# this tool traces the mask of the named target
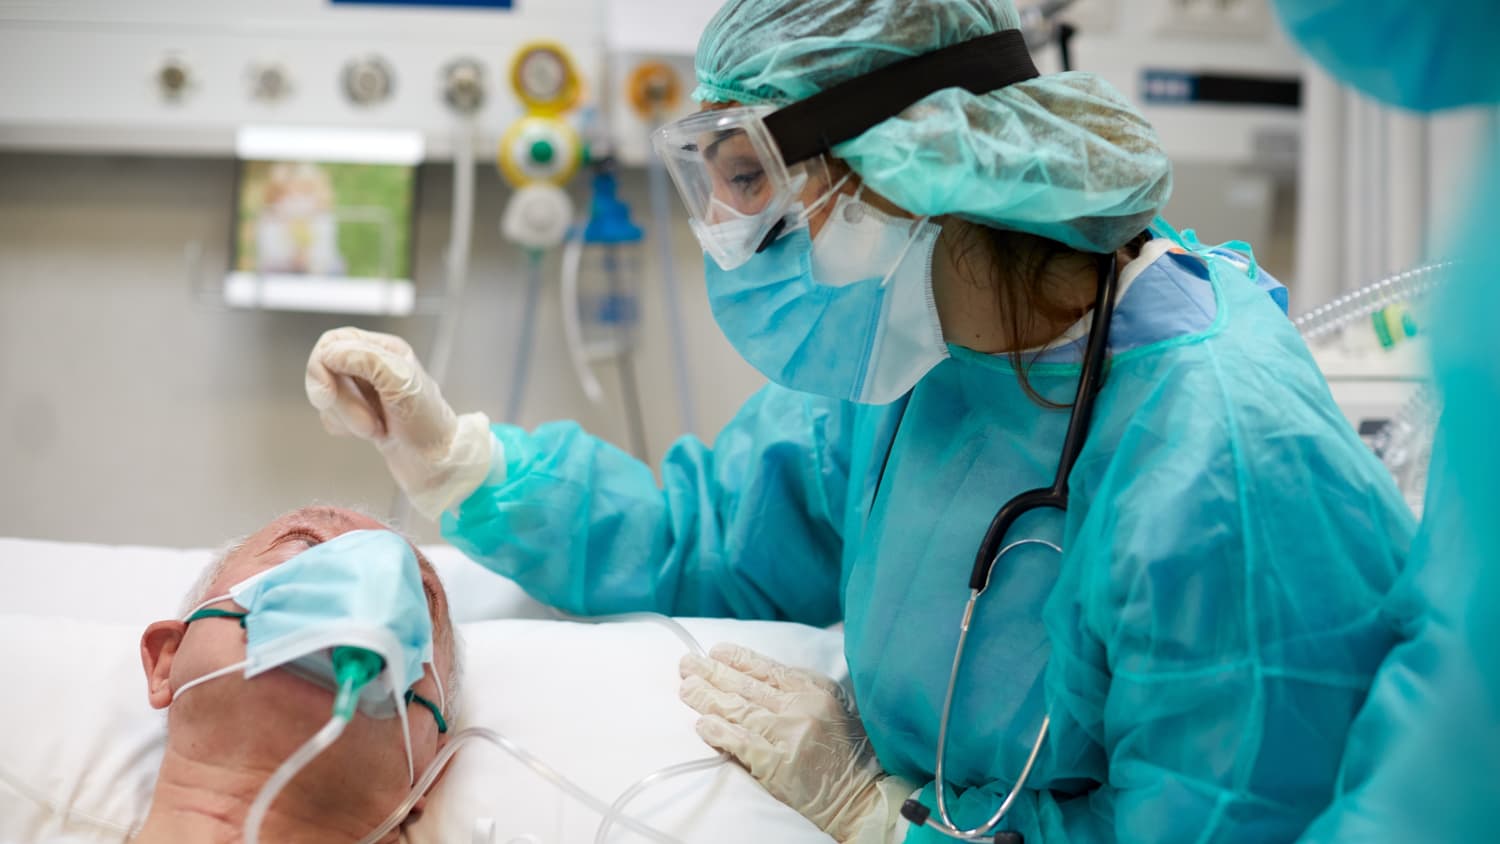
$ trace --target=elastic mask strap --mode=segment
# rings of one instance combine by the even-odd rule
[[[805,223],[814,213],[831,199],[837,196],[843,186],[853,175],[852,169],[835,183],[810,206],[806,207],[796,218],[795,223],[799,225]],[[860,189],[864,188],[862,183]]]
[[[173,704],[189,689],[215,679],[232,674],[245,668],[250,664],[248,659],[226,666],[194,679],[184,684],[173,693]]]
[[[448,730],[448,725],[440,707],[429,700],[417,694],[411,689],[406,694],[406,702],[418,704],[428,709],[434,717],[440,734],[446,734]]]
[[[794,218],[789,223],[788,218],[782,217],[769,231],[756,249],[757,254],[763,252],[783,236],[804,226],[811,215],[831,198],[837,195],[841,187],[853,174],[852,170],[846,174],[810,206],[806,207]]]
[[[212,605],[218,603],[228,600],[232,600],[232,596],[228,593],[223,594],[206,600],[195,606],[188,614],[184,621],[192,621],[203,609]]]
[[[931,219],[926,215],[914,221],[910,234],[906,243],[892,265],[887,271],[880,286],[884,287],[890,280],[897,270],[904,262],[912,246],[916,243],[924,225]]]
[[[195,621],[208,618],[221,618],[237,620],[241,628],[245,628],[248,612],[226,610],[211,608],[198,609],[183,621],[189,624]]]

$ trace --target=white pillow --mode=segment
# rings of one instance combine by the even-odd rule
[[[9,692],[0,701],[0,842],[120,842],[144,819],[164,742],[164,716],[148,707],[138,653],[142,625],[0,614],[0,651],[8,655]],[[553,621],[505,620],[460,625],[466,660],[463,726],[482,725],[500,731],[607,802],[644,776],[661,767],[710,755],[691,729],[696,716],[677,700],[677,662],[684,649],[678,639],[649,621],[592,625]],[[425,816],[408,830],[412,844],[466,844],[479,820],[494,819],[495,842],[592,842],[599,817],[488,744],[475,742],[461,751],[429,802]],[[794,812],[778,803],[737,767],[667,781],[646,791],[627,811],[685,842],[825,842],[829,840]],[[737,641],[784,661],[838,676],[842,669],[840,633],[788,624],[689,619],[685,624],[706,647],[717,641]],[[617,829],[609,841],[639,841],[635,835]]]

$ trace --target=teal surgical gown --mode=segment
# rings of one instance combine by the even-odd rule
[[[1500,403],[1500,374],[1494,342],[1494,314],[1500,313],[1500,292],[1487,254],[1500,234],[1493,211],[1500,202],[1500,144],[1480,156],[1472,210],[1455,232],[1454,252],[1469,258],[1458,266],[1435,320],[1440,332],[1434,337],[1436,371],[1447,407],[1438,433],[1423,520],[1408,570],[1393,594],[1390,614],[1401,621],[1402,640],[1380,669],[1366,705],[1354,725],[1338,785],[1339,796],[1303,839],[1308,844],[1356,844],[1368,841],[1492,842],[1500,838],[1500,518],[1500,441],[1494,429]]]
[[[1011,534],[1060,542],[1062,555],[1031,544],[1003,558],[979,604],[954,705],[947,773],[956,820],[972,826],[992,813],[1021,769],[1045,712],[1053,725],[1026,790],[1002,826],[1023,832],[1028,842],[1268,842],[1293,840],[1331,798],[1346,735],[1379,663],[1397,638],[1385,604],[1402,567],[1415,524],[1391,480],[1346,422],[1266,278],[1229,253],[1190,248],[1128,266],[1111,336],[1111,363],[1086,444],[1070,477],[1071,507],[1027,515]],[[635,610],[846,624],[846,655],[860,712],[884,769],[924,786],[929,807],[939,715],[976,548],[998,506],[1016,493],[1051,482],[1069,412],[1042,408],[1028,397],[1008,359],[956,348],[901,403],[881,407],[853,405],[768,386],[751,398],[710,447],[688,437],[665,457],[659,485],[649,468],[570,424],[494,429],[504,448],[506,479],[480,488],[443,521],[444,536],[472,557],[568,612],[590,614]],[[1032,386],[1053,401],[1071,401],[1084,338],[1044,352],[1028,371]],[[913,829],[908,841],[946,841],[928,829]]]

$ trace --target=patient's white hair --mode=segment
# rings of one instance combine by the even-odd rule
[[[182,604],[178,617],[184,618],[201,604],[215,597],[210,591],[226,570],[230,560],[248,542],[249,536],[241,536],[224,544],[217,549],[210,564],[203,569]],[[458,719],[464,660],[463,656],[464,644],[456,624],[452,623],[450,614],[449,625],[451,644],[451,657],[449,670],[443,680],[446,709],[443,716],[451,723]],[[385,520],[362,508],[340,505],[345,508],[386,524]],[[388,525],[389,529],[401,535],[415,548],[417,544],[412,538],[397,528]],[[294,510],[279,515],[279,519],[291,514]]]

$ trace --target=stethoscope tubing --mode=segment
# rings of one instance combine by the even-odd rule
[[[1112,254],[1106,268],[1102,262],[1097,297],[1075,399],[1053,483],[1048,487],[1024,491],[1004,503],[993,518],[978,549],[970,581],[970,593],[964,611],[941,715],[935,765],[937,818],[929,818],[919,804],[907,815],[910,800],[902,813],[915,823],[928,825],[948,837],[965,841],[1006,840],[1021,844],[1019,833],[996,833],[994,829],[1012,807],[1028,779],[1047,736],[1050,725],[1050,715],[1045,715],[1024,767],[998,809],[985,823],[971,829],[961,829],[953,822],[945,797],[945,757],[952,705],[966,643],[977,601],[986,589],[995,565],[1009,551],[1021,545],[1042,544],[1062,554],[1060,545],[1032,537],[1004,544],[1008,533],[1020,517],[1033,510],[1047,508],[1065,511],[1068,503],[1068,478],[1085,444],[1098,392],[1103,386],[1109,338],[1118,281],[1118,261]]]

